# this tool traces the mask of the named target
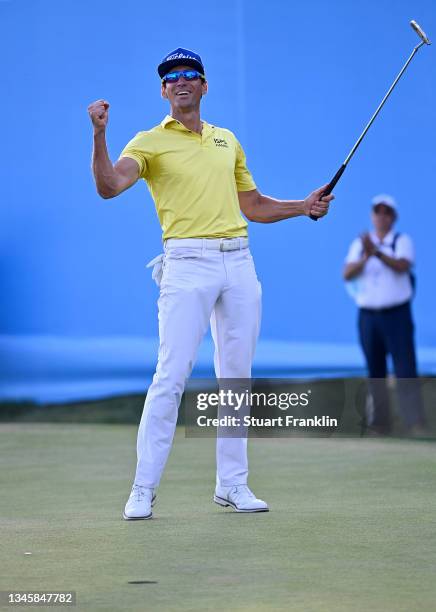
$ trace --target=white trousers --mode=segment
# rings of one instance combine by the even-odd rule
[[[179,406],[186,382],[191,373],[199,346],[210,322],[215,347],[214,364],[217,378],[250,378],[252,362],[260,326],[261,308],[261,287],[257,278],[253,260],[248,248],[230,251],[208,250],[203,239],[201,247],[179,246],[182,242],[177,240],[177,247],[166,247],[158,302],[160,343],[157,367],[146,399],[137,437],[137,465],[135,483],[151,488],[158,486],[170,451],[175,431]],[[216,437],[217,483],[223,486],[246,484],[248,475],[247,438]]]

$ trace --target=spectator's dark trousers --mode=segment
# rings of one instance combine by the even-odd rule
[[[410,301],[398,306],[377,310],[360,308],[358,321],[360,340],[367,363],[369,378],[369,390],[373,399],[374,410],[369,425],[377,431],[385,434],[390,432],[392,428],[387,387],[385,378],[387,374],[387,354],[391,355],[395,374],[397,379],[397,390],[400,410],[405,423],[408,428],[424,424],[424,413],[417,375],[416,359],[414,343],[414,325],[412,319]]]

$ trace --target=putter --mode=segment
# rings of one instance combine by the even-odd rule
[[[339,180],[348,164],[377,116],[399,80],[405,71],[414,56],[417,52],[424,44],[429,45],[432,43],[419,25],[413,19],[410,24],[422,41],[415,47],[398,75],[387,92],[383,99],[358,139],[351,150],[349,154],[335,175],[332,179],[323,193],[323,196],[330,194]],[[310,215],[311,220],[317,221],[318,217]]]

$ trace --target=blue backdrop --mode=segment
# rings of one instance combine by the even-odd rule
[[[436,36],[436,13],[433,0],[371,0],[364,2],[308,0],[304,2],[229,0],[155,3],[137,0],[96,2],[87,0],[0,0],[0,48],[4,61],[0,109],[2,121],[1,167],[3,171],[0,225],[1,328],[3,353],[3,396],[42,396],[13,384],[26,379],[26,363],[36,360],[49,379],[54,357],[43,350],[47,337],[58,341],[57,368],[67,356],[71,340],[80,340],[79,355],[87,355],[96,338],[118,339],[127,352],[132,339],[157,337],[156,289],[144,264],[161,251],[160,231],[152,201],[142,181],[116,199],[104,201],[96,194],[90,169],[92,132],[86,109],[92,100],[104,97],[111,103],[108,142],[112,159],[116,159],[126,142],[137,132],[157,124],[167,112],[167,103],[161,99],[156,67],[163,54],[180,45],[199,51],[205,63],[210,88],[201,111],[205,119],[234,130],[246,150],[248,163],[261,192],[280,198],[300,198],[332,177],[418,40],[408,23],[415,18],[430,35]],[[418,290],[414,306],[419,346],[432,347],[436,338],[435,326],[433,190],[436,167],[435,139],[436,99],[434,47],[423,47],[414,60],[339,183],[331,215],[316,224],[305,218],[268,225],[250,224],[251,245],[265,297],[261,341],[327,344],[326,365],[336,346],[356,345],[355,308],[344,290],[340,275],[344,257],[352,237],[369,227],[369,201],[374,194],[385,191],[397,197],[400,208],[399,230],[409,232],[416,242]],[[153,369],[154,343],[150,358],[136,356],[139,371],[148,358]]]

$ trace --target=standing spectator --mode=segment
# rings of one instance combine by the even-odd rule
[[[393,227],[398,217],[397,204],[392,196],[381,194],[372,199],[372,216],[373,231],[365,233],[353,241],[346,258],[343,276],[346,281],[352,281],[352,294],[359,308],[358,323],[360,341],[365,357],[370,380],[369,389],[373,402],[372,414],[368,416],[368,425],[374,433],[384,435],[391,433],[392,425],[386,382],[387,368],[387,354],[391,355],[397,382],[399,406],[404,423],[409,433],[416,434],[423,430],[425,420],[417,378],[417,371],[414,341],[414,327],[411,311],[411,301],[414,290],[414,278],[411,272],[414,262],[414,248],[411,238],[406,234],[394,232]]]

